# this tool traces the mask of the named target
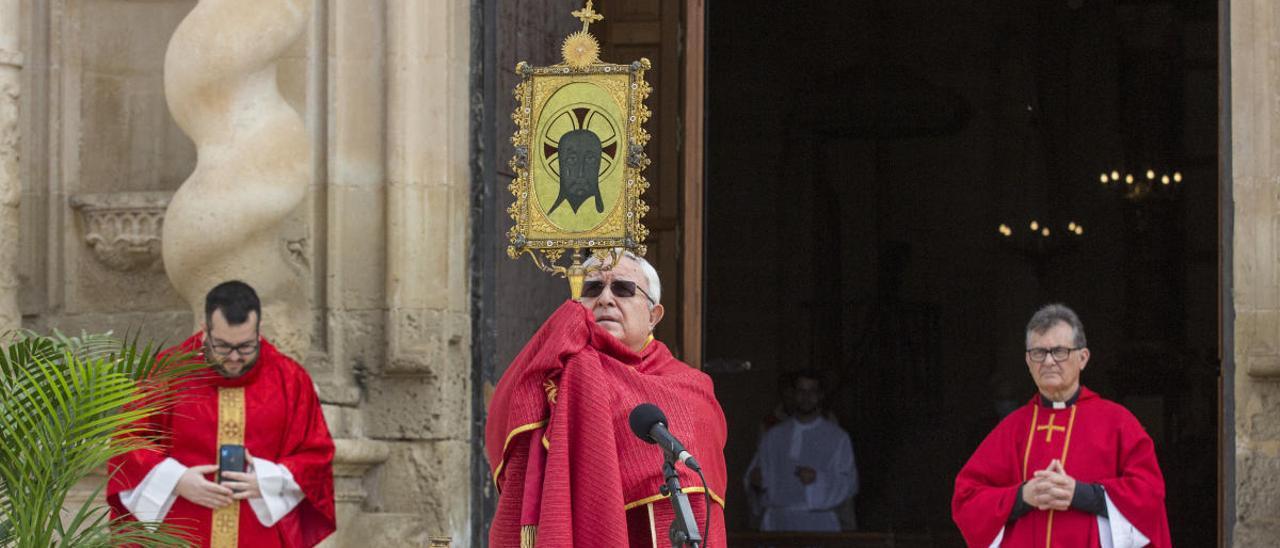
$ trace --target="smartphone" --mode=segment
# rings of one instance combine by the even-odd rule
[[[243,445],[225,444],[220,446],[219,451],[219,467],[217,483],[222,483],[222,473],[227,471],[242,472],[246,471],[245,453],[245,449]]]

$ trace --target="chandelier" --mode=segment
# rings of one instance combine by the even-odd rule
[[[1056,228],[1049,222],[1044,222],[1032,217],[1027,223],[1000,223],[997,228],[1001,244],[1020,255],[1032,259],[1045,259],[1078,245],[1086,230],[1082,224],[1072,220]]]
[[[1182,174],[1177,171],[1170,173],[1158,173],[1153,169],[1147,169],[1144,173],[1136,175],[1132,173],[1122,173],[1118,170],[1103,173],[1098,177],[1102,185],[1121,193],[1124,198],[1131,201],[1140,201],[1156,197],[1171,198],[1183,180]]]

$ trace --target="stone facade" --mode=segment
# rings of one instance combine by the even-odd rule
[[[1268,0],[1242,0],[1230,2],[1230,75],[1232,191],[1234,213],[1232,247],[1233,284],[1231,294],[1235,312],[1234,337],[1234,389],[1235,464],[1234,546],[1274,546],[1280,535],[1280,381],[1280,268],[1280,139],[1280,5]]]
[[[18,284],[16,267],[18,250],[17,234],[20,196],[20,182],[18,168],[19,157],[18,104],[20,89],[20,76],[23,62],[19,37],[20,5],[18,0],[0,0],[0,333],[20,327],[20,321],[17,304]]]
[[[337,445],[335,482],[340,528],[326,546],[422,546],[449,537],[455,546],[471,546],[471,389],[469,285],[471,1],[384,0],[355,2],[339,0],[0,0],[0,235],[0,329],[17,323],[38,330],[138,332],[146,338],[178,342],[198,325],[206,289],[223,279],[242,278],[258,288],[264,299],[264,335],[306,366],[316,383]],[[17,116],[19,79],[23,87],[21,122]]]

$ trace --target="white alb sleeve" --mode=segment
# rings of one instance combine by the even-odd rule
[[[1108,517],[1097,516],[1100,542],[1103,548],[1141,548],[1150,544],[1149,538],[1144,535],[1120,512],[1104,489],[1104,495],[1108,513]]]
[[[171,508],[177,497],[175,490],[176,484],[187,468],[171,457],[166,459],[151,469],[138,486],[131,490],[119,492],[120,503],[140,522],[161,522]]]
[[[858,481],[854,465],[851,441],[847,435],[841,432],[843,436],[838,442],[829,462],[818,468],[814,482],[806,486],[805,495],[808,511],[831,511],[845,502],[858,489]]]
[[[277,523],[300,503],[306,497],[287,467],[254,456],[253,464],[262,498],[252,498],[248,501],[260,523],[265,527],[270,527]]]

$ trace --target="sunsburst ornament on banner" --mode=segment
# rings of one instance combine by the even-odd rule
[[[562,47],[562,54],[565,64],[575,69],[582,70],[599,61],[599,45],[595,37],[585,31],[578,31],[566,38]]]
[[[534,67],[523,61],[515,67],[522,80],[514,89],[519,105],[513,116],[518,128],[512,138],[516,153],[510,164],[516,174],[509,187],[515,200],[507,210],[513,221],[507,255],[514,259],[527,253],[541,270],[569,279],[572,298],[579,298],[584,277],[591,270],[612,268],[624,250],[644,255],[648,230],[641,221],[649,210],[642,197],[649,184],[641,173],[650,162],[643,149],[650,137],[642,127],[651,114],[644,103],[652,88],[643,75],[652,65],[644,58],[625,66],[600,61],[600,44],[589,30],[590,25],[603,19],[588,0],[583,9],[571,12],[584,25],[562,42],[563,63],[547,67]],[[589,254],[600,258],[588,267],[583,263]]]
[[[592,1],[588,0],[584,9],[571,12],[574,17],[582,21],[583,25],[582,29],[569,35],[565,40],[562,47],[562,54],[565,64],[574,69],[582,70],[599,61],[600,46],[596,38],[589,33],[589,24],[603,20],[603,16],[592,9]]]

